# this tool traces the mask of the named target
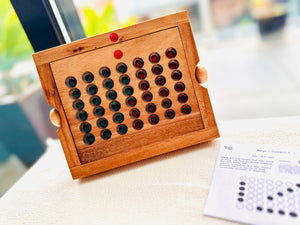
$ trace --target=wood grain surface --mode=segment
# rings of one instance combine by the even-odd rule
[[[83,177],[157,155],[213,139],[219,136],[218,130],[208,95],[207,90],[199,85],[195,75],[196,66],[199,61],[197,50],[186,11],[114,31],[120,38],[114,43],[108,38],[112,32],[95,36],[34,54],[34,58],[47,101],[55,108],[61,119],[61,125],[58,132],[73,178]],[[66,85],[67,77],[74,77],[77,81],[75,88],[79,89],[81,93],[80,99],[84,102],[83,110],[87,112],[88,117],[86,121],[93,127],[89,133],[94,135],[95,141],[91,144],[86,144],[83,140],[85,134],[80,129],[81,122],[75,116],[79,113],[73,108],[74,100],[69,95],[71,88]],[[107,98],[108,89],[103,86],[105,77],[99,75],[99,69],[105,66],[109,68],[111,72],[109,77],[114,83],[113,89],[117,94],[116,100],[122,105],[119,111],[125,116],[122,123],[128,127],[127,133],[122,135],[117,132],[118,123],[114,122],[113,117],[116,112],[112,111],[109,106],[112,100]],[[157,106],[154,113],[160,118],[159,123],[155,125],[149,123],[149,118],[151,114],[146,111],[145,107],[149,102],[145,102],[141,96],[145,91],[139,88],[140,79],[136,77],[137,68],[133,64],[133,60],[137,57],[141,58],[144,63],[143,68],[147,73],[146,81],[151,85],[147,91],[151,92],[153,98],[150,102]],[[93,112],[95,106],[91,105],[89,100],[92,95],[86,91],[87,86],[92,84],[98,87],[97,95],[101,98],[101,106],[106,110],[102,117],[107,119],[108,123],[107,129],[111,131],[112,135],[110,139],[104,140],[99,133],[103,130],[97,126],[97,121],[100,117],[95,116]],[[118,72],[116,66],[120,63],[125,63],[127,67],[125,74],[129,76],[131,81],[128,85],[132,87],[134,91],[133,95],[137,101],[135,107],[129,107],[126,103],[127,96],[123,93],[124,85],[119,82],[119,78],[123,73]],[[161,56],[158,63],[163,69],[161,76],[165,77],[166,83],[162,86],[157,85],[155,81],[157,77],[152,71],[154,64],[149,59],[149,55],[155,52]],[[172,120],[165,117],[166,108],[162,107],[162,100],[166,99],[158,95],[160,87],[166,87],[169,91],[168,99],[173,103],[170,109],[174,110],[175,116]],[[132,124],[134,119],[129,116],[131,108],[137,108],[141,111],[139,119],[145,123],[141,130],[134,129]],[[176,60],[180,63],[178,69],[183,74],[179,82],[172,79],[171,75],[174,70],[168,66],[171,60]],[[94,80],[90,83],[85,82],[82,77],[85,72],[93,73]],[[165,53],[168,48],[175,48],[177,53],[175,57],[171,59],[167,57]],[[191,111],[187,116],[181,112],[181,108],[184,104],[191,106]],[[174,85],[181,81],[185,86],[184,91],[179,92],[175,90]],[[187,103],[180,103],[177,96],[182,93],[188,96]],[[115,58],[114,53],[118,49],[124,54],[120,59]]]

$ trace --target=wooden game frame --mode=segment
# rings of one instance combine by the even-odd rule
[[[138,161],[182,148],[211,140],[220,137],[208,94],[207,89],[199,85],[200,73],[197,66],[199,59],[188,16],[186,11],[148,21],[115,31],[119,34],[119,39],[116,43],[132,39],[141,36],[161,31],[173,27],[177,27],[181,35],[181,40],[184,47],[186,57],[200,111],[204,125],[204,129],[199,130],[156,142],[137,148],[84,164],[81,163],[68,123],[56,85],[51,70],[50,63],[68,57],[72,56],[113,44],[109,39],[111,32],[84,39],[37,53],[33,55],[34,60],[40,77],[40,79],[48,104],[54,107],[57,117],[59,117],[59,123],[60,127],[57,132],[63,148],[73,179],[80,178],[115,168]]]

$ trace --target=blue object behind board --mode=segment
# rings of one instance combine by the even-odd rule
[[[16,154],[19,158],[26,166],[30,166],[43,154],[45,150],[45,146],[39,139],[32,126],[24,113],[22,109],[17,102],[8,104],[0,105],[0,136],[1,144],[10,152]]]

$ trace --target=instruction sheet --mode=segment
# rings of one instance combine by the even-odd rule
[[[300,224],[300,148],[278,147],[248,145],[232,144],[223,144],[220,149],[210,190],[207,200],[204,214],[211,216],[249,224],[264,225],[293,225]]]

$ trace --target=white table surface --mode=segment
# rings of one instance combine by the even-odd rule
[[[228,121],[218,121],[221,138],[212,142],[202,144],[140,162],[104,173],[77,180],[72,180],[61,148],[57,140],[54,144],[41,158],[0,200],[0,225],[9,225],[28,224],[32,225],[57,224],[61,225],[80,224],[130,225],[155,224],[176,224],[180,225],[191,224],[211,225],[226,224],[238,224],[233,222],[217,219],[203,215],[204,208],[221,140],[228,143],[250,143],[289,146],[300,146],[300,117],[287,117],[283,118],[276,118]]]

